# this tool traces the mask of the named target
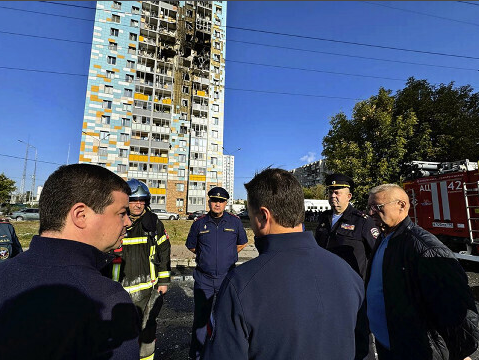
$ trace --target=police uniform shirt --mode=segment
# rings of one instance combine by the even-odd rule
[[[377,238],[380,233],[374,222],[369,216],[354,208],[353,208],[350,203],[337,222],[332,227],[331,222],[333,214],[332,210],[325,211],[320,215],[319,224],[316,230],[315,237],[318,245],[334,253],[344,259],[357,272],[364,278],[366,273],[367,263]]]
[[[242,245],[247,243],[247,236],[241,221],[239,218],[231,214],[224,212],[218,224],[218,226],[209,214],[209,213],[197,219],[192,225],[185,244],[188,249],[196,248],[196,257],[197,269],[202,272],[212,276],[220,276],[226,274],[231,267],[238,261],[237,245]]]

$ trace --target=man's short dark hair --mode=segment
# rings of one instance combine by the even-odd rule
[[[102,213],[107,206],[113,203],[112,191],[119,191],[129,195],[131,191],[127,183],[120,177],[106,168],[97,165],[87,164],[74,164],[60,166],[56,171],[51,174],[45,183],[41,193],[39,203],[40,225],[39,233],[47,231],[61,231],[64,227],[67,214],[74,204],[79,203],[84,203],[96,213]]]
[[[305,213],[304,202],[304,196],[302,188],[298,181],[292,174],[285,170],[277,168],[268,168],[258,174],[249,182],[244,185],[248,194],[248,202],[247,206],[254,212],[258,211],[260,207],[266,207],[271,213],[276,222],[283,227],[292,228],[304,222]]]

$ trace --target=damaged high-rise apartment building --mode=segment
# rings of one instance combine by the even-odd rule
[[[137,178],[148,184],[152,195],[151,206],[181,213],[205,209],[207,193],[211,187],[223,185],[223,133],[226,29],[226,1],[97,1],[80,152],[79,162],[99,164],[113,171],[125,179]]]

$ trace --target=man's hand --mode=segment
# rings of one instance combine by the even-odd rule
[[[243,251],[243,248],[247,246],[247,243],[242,245],[237,245],[237,250],[238,254],[242,249]]]
[[[167,292],[168,288],[168,286],[164,285],[162,286],[158,286],[157,292],[160,293],[165,294]]]

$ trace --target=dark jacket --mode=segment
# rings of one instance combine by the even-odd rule
[[[122,243],[122,247],[114,252],[117,257],[114,261],[113,268],[113,279],[120,282],[125,289],[134,297],[134,293],[142,290],[151,289],[155,283],[160,284],[169,284],[171,273],[170,253],[171,245],[163,224],[154,213],[147,209],[145,213],[130,226]]]
[[[360,211],[354,208],[349,204],[339,220],[331,228],[333,210],[328,210],[321,213],[315,235],[318,245],[341,257],[363,278],[365,277],[368,261],[379,234],[379,230],[372,219],[367,215]]]
[[[461,360],[474,352],[476,346],[469,341],[464,341],[464,328],[471,326],[470,321],[477,312],[473,296],[468,284],[467,276],[452,252],[433,235],[415,224],[407,217],[396,229],[389,241],[384,253],[383,268],[383,286],[387,323],[390,341],[390,350],[395,355],[394,359],[423,360],[436,359]],[[366,287],[370,277],[371,260],[366,279]]]
[[[311,232],[269,235],[256,240],[259,256],[235,268],[228,273],[221,287],[215,307],[212,333],[206,347],[204,359],[231,360],[247,359],[266,360],[293,360],[306,359],[351,360],[355,358],[355,329],[358,315],[364,299],[364,287],[362,279],[342,260],[317,245]],[[367,353],[367,331],[365,341],[365,353],[358,355],[362,359]]]
[[[137,313],[126,291],[117,283],[101,275],[99,269],[108,263],[112,257],[89,245],[75,241],[35,236],[31,242],[29,250],[8,261],[0,263],[0,337],[2,341],[1,358],[6,359],[137,359],[139,355],[138,338],[139,325]]]
[[[15,256],[23,252],[21,245],[16,234],[13,226],[9,222],[5,221],[0,221],[0,261],[6,260]]]
[[[192,224],[185,244],[188,249],[196,248],[196,259],[197,269],[203,273],[216,277],[220,277],[225,275],[231,267],[233,267],[238,259],[237,245],[243,245],[247,243],[247,236],[241,221],[237,216],[224,212],[217,226],[210,216],[209,213],[199,218]]]

